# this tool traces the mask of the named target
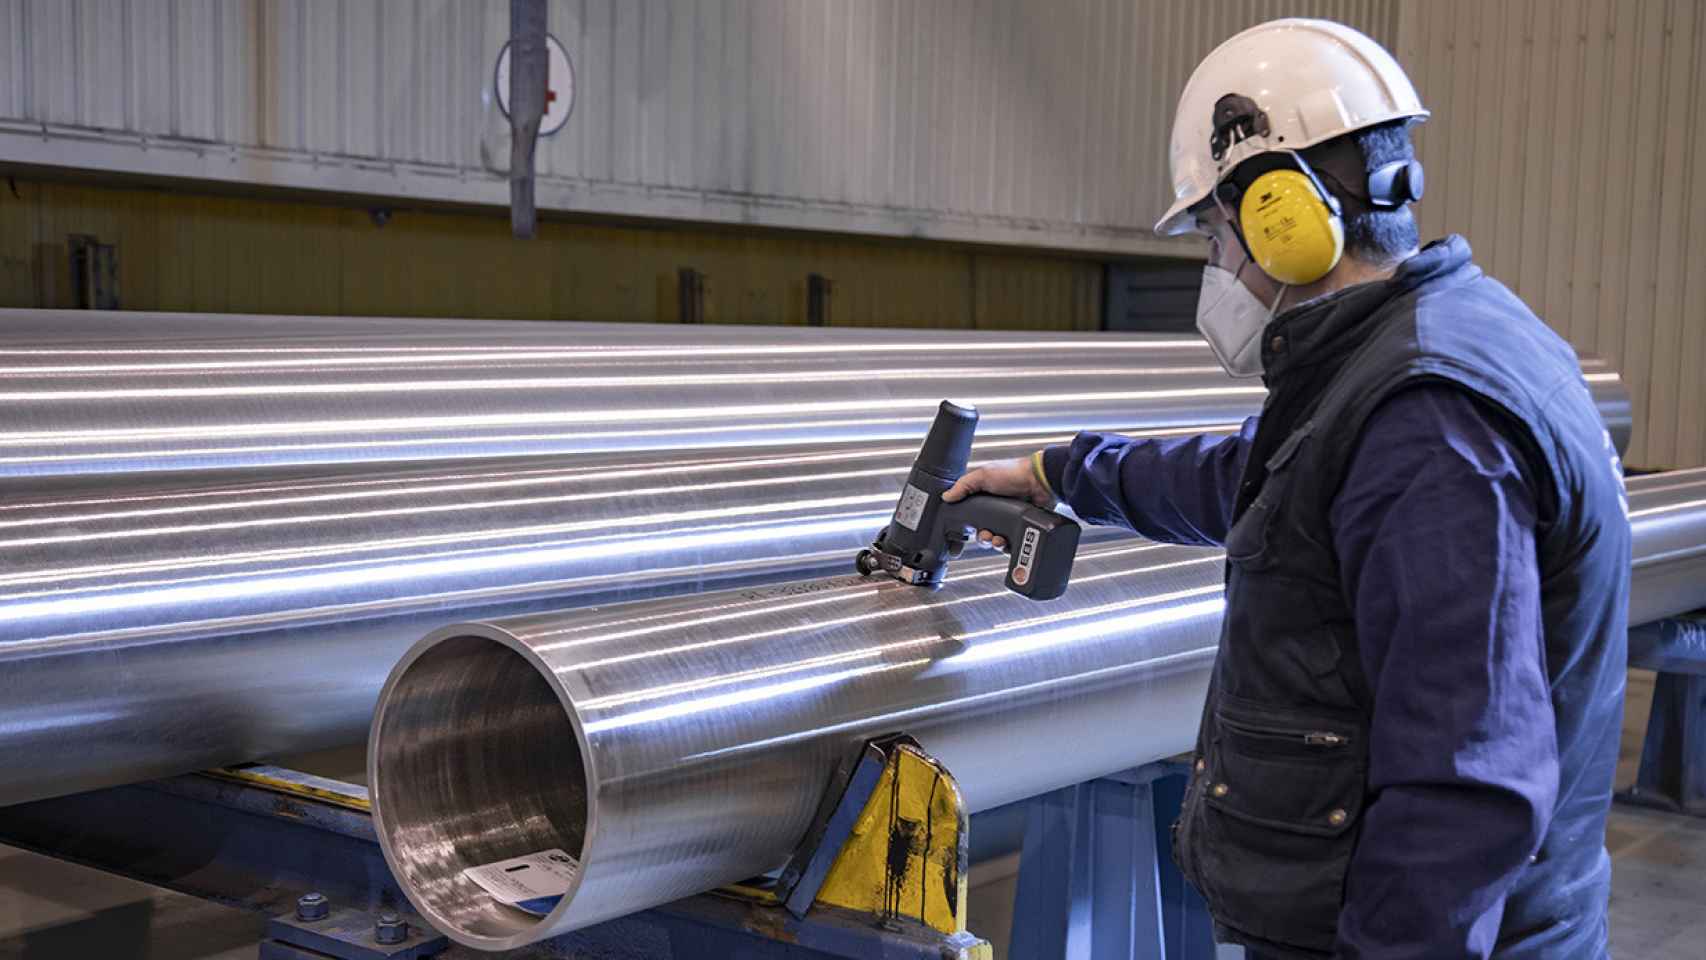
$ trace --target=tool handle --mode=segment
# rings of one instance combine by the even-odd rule
[[[942,506],[941,525],[952,539],[965,540],[979,530],[988,530],[1003,537],[1008,543],[1009,561],[1006,582],[1008,588],[1033,600],[1048,600],[1060,596],[1067,587],[1081,531],[1077,522],[1021,499],[979,494]]]

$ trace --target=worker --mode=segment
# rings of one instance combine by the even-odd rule
[[[1170,142],[1175,202],[1155,228],[1164,236],[1195,232],[1208,242],[1196,324],[1229,374],[1264,379],[1267,402],[1236,434],[1148,440],[1090,432],[1021,460],[971,470],[945,498],[981,491],[1065,505],[1087,522],[1123,525],[1156,540],[1226,547],[1225,619],[1173,849],[1181,870],[1206,900],[1220,940],[1243,943],[1253,958],[1592,958],[1606,956],[1610,867],[1603,840],[1621,728],[1630,537],[1619,462],[1572,351],[1509,290],[1477,267],[1459,235],[1420,246],[1411,206],[1424,190],[1409,131],[1429,115],[1396,59],[1367,36],[1337,23],[1286,18],[1240,32],[1202,60],[1181,95]]]

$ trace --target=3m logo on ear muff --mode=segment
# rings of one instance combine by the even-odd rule
[[[1240,224],[1248,249],[1257,266],[1276,280],[1292,286],[1310,284],[1329,274],[1343,255],[1344,235],[1337,202],[1323,189],[1301,158],[1293,155],[1301,169],[1279,169],[1263,173],[1244,191],[1239,207]]]

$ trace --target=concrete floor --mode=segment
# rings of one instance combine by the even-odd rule
[[[125,879],[0,845],[0,960],[254,960],[262,923],[259,917]],[[1706,949],[1706,821],[1618,805],[1613,811],[1606,838],[1615,866],[1611,913],[1614,955],[1643,960],[1700,960]],[[1012,919],[1010,907],[1017,862],[986,864],[973,873],[972,928],[996,944],[998,957],[1003,957]],[[1652,673],[1631,670],[1619,786],[1632,782],[1652,692]],[[316,767],[337,769],[341,759],[333,754]]]

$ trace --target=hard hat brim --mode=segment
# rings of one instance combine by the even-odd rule
[[[1192,209],[1208,197],[1206,193],[1202,196],[1180,198],[1169,208],[1161,219],[1157,221],[1153,229],[1155,234],[1166,237],[1180,236],[1193,232],[1196,228],[1196,216]]]

